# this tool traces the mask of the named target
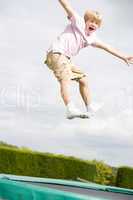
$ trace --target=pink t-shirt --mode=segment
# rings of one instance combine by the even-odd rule
[[[75,15],[70,18],[70,24],[68,24],[63,33],[60,34],[52,44],[49,49],[48,52],[51,51],[55,52],[59,52],[69,57],[71,57],[77,55],[80,49],[87,47],[88,45],[92,45],[93,46],[97,39],[95,32],[88,36],[86,36],[85,31],[85,23],[83,18],[81,17],[76,13],[75,14]]]

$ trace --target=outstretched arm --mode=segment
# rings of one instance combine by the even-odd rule
[[[102,49],[115,56],[123,60],[127,65],[132,64],[133,64],[133,56],[126,56],[122,54],[122,53],[115,49],[110,46],[109,45],[102,42],[98,42],[100,41],[96,42],[93,46],[97,47],[98,48]]]
[[[75,15],[75,12],[71,6],[68,2],[67,0],[59,0],[59,2],[65,10],[69,18],[70,17],[71,17]]]

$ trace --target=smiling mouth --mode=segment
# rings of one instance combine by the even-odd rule
[[[91,31],[94,31],[96,29],[93,27],[89,27],[90,32]]]

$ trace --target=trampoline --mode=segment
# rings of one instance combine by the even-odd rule
[[[85,183],[77,181],[72,181],[56,179],[42,178],[28,177],[24,176],[20,176],[6,175],[4,174],[0,176],[0,179],[12,182],[18,184],[22,184],[26,186],[31,187],[35,190],[39,188],[44,191],[48,190],[50,191],[49,196],[50,198],[43,198],[52,200],[51,199],[50,194],[55,191],[57,195],[57,193],[64,194],[66,198],[58,198],[63,200],[66,199],[76,199],[105,200],[133,200],[133,190],[126,189],[122,188],[107,186],[105,186],[93,183]]]

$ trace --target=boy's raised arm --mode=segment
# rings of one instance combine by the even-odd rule
[[[127,56],[123,54],[117,50],[113,48],[109,45],[102,42],[97,42],[93,45],[96,47],[102,49],[115,56],[123,60],[127,65],[132,64],[133,64],[133,56]]]
[[[69,17],[74,16],[75,11],[74,10],[68,2],[67,0],[58,0],[59,2],[65,10],[68,16]]]

